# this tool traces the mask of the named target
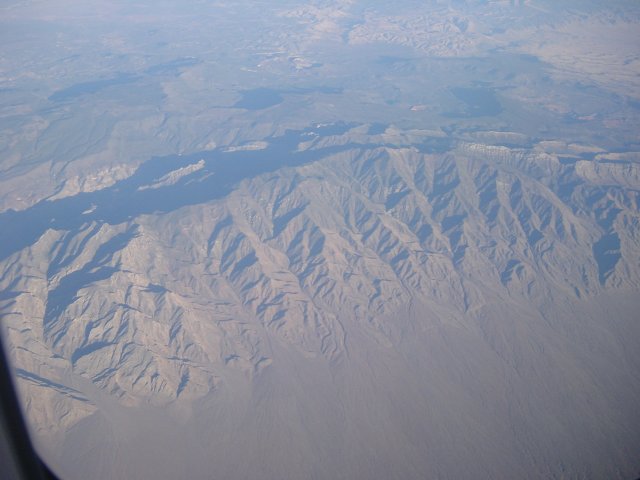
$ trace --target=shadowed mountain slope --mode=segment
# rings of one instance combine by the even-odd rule
[[[2,305],[15,351],[27,405],[42,438],[56,438],[60,449],[49,452],[69,478],[90,474],[97,478],[206,478],[215,469],[215,478],[457,478],[509,476],[559,478],[563,469],[594,477],[633,473],[640,421],[634,406],[640,403],[640,365],[634,351],[640,331],[636,318],[640,250],[637,175],[624,175],[627,185],[613,181],[620,163],[600,161],[587,169],[582,161],[568,162],[537,148],[507,148],[458,141],[440,152],[364,135],[360,127],[343,126],[289,133],[250,150],[219,149],[202,156],[156,159],[112,187],[4,214],[3,221],[31,234],[15,236],[5,229],[2,269]]]

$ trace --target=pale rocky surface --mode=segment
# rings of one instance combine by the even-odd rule
[[[338,1],[144,3],[60,0],[49,3],[22,1],[0,6],[0,257],[0,319],[25,410],[39,452],[64,479],[215,479],[636,478],[640,472],[640,361],[636,351],[640,340],[640,183],[638,6],[632,2],[567,1],[563,7],[546,0],[488,2]]]
[[[22,346],[16,360],[26,367],[20,377],[32,421],[54,439],[62,473],[111,475],[110,456],[124,455],[123,477],[140,471],[169,478],[181,469],[220,468],[220,478],[298,478],[316,475],[349,478],[430,475],[469,476],[480,469],[487,477],[506,473],[534,479],[556,471],[564,462],[595,478],[622,467],[632,472],[637,433],[631,424],[640,395],[634,345],[640,331],[635,315],[640,263],[638,193],[583,175],[582,162],[563,166],[554,155],[464,142],[446,154],[423,153],[414,148],[368,147],[369,143],[348,143],[350,130],[291,154],[318,153],[318,160],[243,180],[221,199],[115,225],[87,221],[75,231],[46,231],[34,244],[4,260],[3,291],[12,292],[4,307],[12,344]],[[201,168],[183,167],[174,184],[153,184],[157,190],[215,184],[219,162],[239,162],[232,155],[265,155],[265,150],[230,152],[219,150]],[[183,431],[199,445],[194,451],[150,452],[148,461],[118,446],[125,442],[177,442]],[[174,432],[158,424],[157,414],[184,425]],[[98,420],[109,424],[110,435],[93,437]],[[605,434],[619,439],[614,444],[594,443]],[[600,415],[608,418],[606,424],[583,421]],[[198,433],[193,421],[212,430]],[[238,471],[246,455],[255,459]],[[141,426],[131,438],[131,423]]]

